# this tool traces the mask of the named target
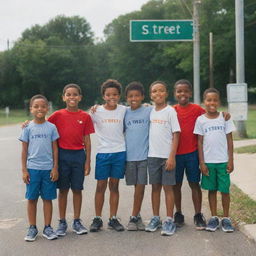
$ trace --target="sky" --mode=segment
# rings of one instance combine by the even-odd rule
[[[97,38],[103,38],[103,31],[105,26],[120,15],[128,13],[132,11],[139,10],[143,4],[149,1],[147,0],[0,0],[1,7],[0,10],[0,50],[7,50],[7,42],[8,38],[12,47],[13,42],[20,38],[22,33],[25,29],[29,28],[36,24],[43,25],[47,23],[51,19],[58,15],[72,16],[77,15],[84,17],[90,24],[92,30]]]

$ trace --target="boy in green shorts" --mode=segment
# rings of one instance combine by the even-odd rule
[[[201,184],[202,188],[208,190],[208,194],[209,204],[212,216],[209,221],[206,228],[207,231],[215,231],[220,225],[220,221],[217,215],[217,191],[221,191],[223,211],[223,217],[221,221],[221,227],[224,232],[233,232],[234,230],[229,217],[230,195],[229,196],[230,178],[230,173],[234,170],[233,157],[233,147],[232,132],[236,128],[231,120],[225,121],[222,114],[218,110],[220,102],[220,96],[218,91],[213,88],[209,88],[204,92],[203,97],[206,113],[197,118],[194,130],[194,134],[198,134],[198,147],[200,167],[202,174],[202,182]]]

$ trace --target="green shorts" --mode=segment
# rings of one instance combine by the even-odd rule
[[[223,193],[229,193],[230,183],[230,176],[228,172],[227,171],[227,163],[206,163],[206,165],[209,171],[209,176],[202,175],[202,178],[201,187],[206,190],[213,190],[219,191]]]

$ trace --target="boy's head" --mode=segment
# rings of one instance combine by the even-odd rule
[[[49,103],[46,97],[40,94],[33,96],[30,101],[30,111],[33,116],[37,119],[45,119],[45,117],[48,111],[49,107]]]
[[[189,102],[189,100],[192,96],[192,85],[189,81],[185,79],[180,79],[182,80],[178,80],[174,85],[174,96],[176,100],[177,100],[179,105],[186,106]]]
[[[166,99],[168,96],[168,86],[165,82],[161,81],[157,80],[159,81],[154,81],[150,86],[150,96],[152,100],[153,100],[156,105],[161,105],[166,104]]]
[[[144,89],[143,85],[139,82],[135,81],[133,81],[126,86],[125,90],[125,94],[127,102],[131,107],[131,109],[136,109],[140,107],[142,102],[144,99]]]
[[[77,111],[79,102],[81,101],[82,97],[82,92],[80,86],[76,84],[70,83],[72,84],[68,84],[64,87],[63,92],[62,98],[63,100],[66,104],[68,110],[73,111]]]
[[[218,90],[214,88],[209,88],[205,90],[203,94],[203,101],[207,112],[210,113],[216,113],[218,108],[220,104],[220,94]]]
[[[108,109],[115,109],[120,99],[121,95],[121,89],[122,87],[120,83],[116,80],[112,79],[107,79],[101,86],[101,90],[102,96],[105,101],[105,107]]]

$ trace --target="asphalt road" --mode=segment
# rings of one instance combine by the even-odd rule
[[[38,210],[38,221],[39,235],[36,241],[32,243],[25,242],[24,237],[26,233],[27,226],[26,209],[26,201],[24,198],[25,187],[21,178],[21,171],[20,156],[21,146],[17,138],[20,132],[20,126],[11,126],[7,127],[0,127],[0,192],[1,196],[0,205],[0,256],[25,256],[37,255],[72,256],[89,255],[106,256],[135,255],[144,256],[173,255],[177,256],[188,255],[204,256],[209,255],[214,256],[243,255],[247,256],[252,255],[256,255],[256,244],[239,231],[237,231],[231,234],[227,234],[219,230],[213,233],[202,231],[196,231],[192,222],[193,212],[190,193],[187,184],[184,184],[184,191],[183,202],[186,225],[180,229],[171,237],[164,237],[160,236],[160,231],[152,233],[140,232],[131,232],[125,231],[120,233],[107,229],[108,211],[108,192],[107,194],[103,213],[104,229],[100,232],[79,236],[75,234],[69,229],[67,236],[53,241],[49,241],[42,237],[43,220],[42,211],[42,205],[39,201]],[[86,178],[82,213],[81,217],[88,228],[94,215],[94,195],[95,187],[94,172],[92,167],[91,175]],[[132,206],[133,194],[133,188],[126,186],[123,181],[120,184],[120,203],[118,215],[121,219],[121,222],[126,225],[128,221]],[[144,220],[148,221],[152,215],[150,200],[150,186],[147,186],[143,207],[141,214]],[[70,228],[72,219],[72,202],[70,196],[67,214],[68,223]],[[56,227],[58,216],[56,199],[54,205],[53,226]],[[163,218],[165,215],[165,209],[163,203],[160,211]],[[205,217],[209,217],[209,212],[204,208]],[[95,144],[95,138],[93,140]]]

